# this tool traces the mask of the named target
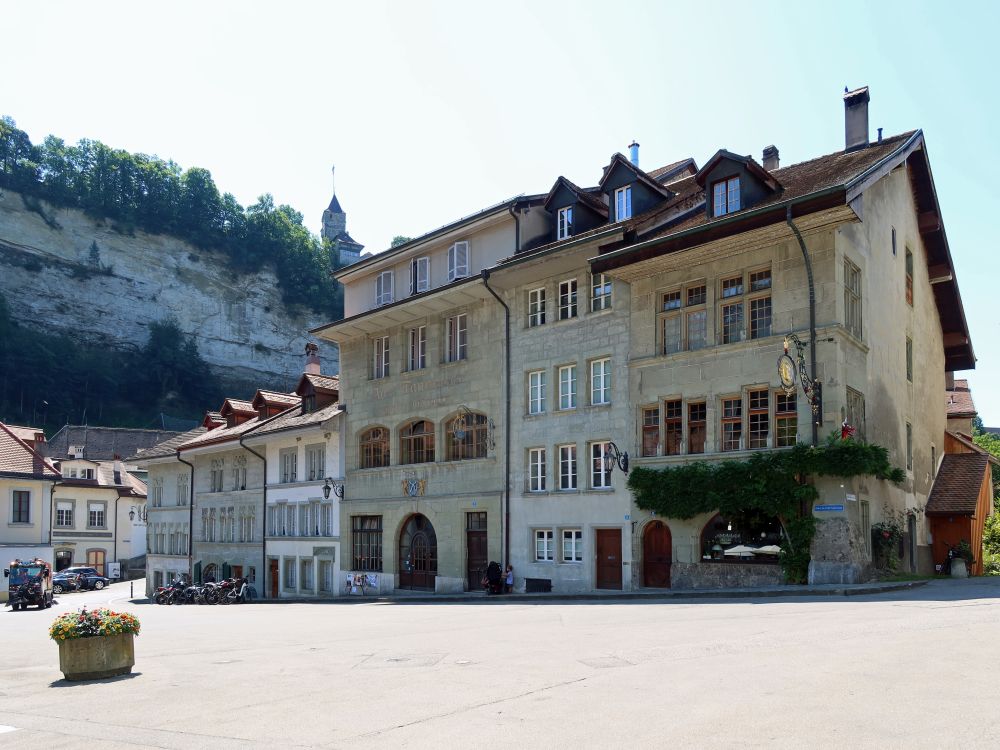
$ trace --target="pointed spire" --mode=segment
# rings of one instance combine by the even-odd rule
[[[337,194],[336,193],[335,184],[335,164],[331,168],[331,184],[333,191],[333,195]]]
[[[332,198],[326,212],[334,214],[344,214],[336,195],[335,184],[335,164],[331,168],[331,181],[333,189]],[[341,226],[339,231],[343,231],[344,226]]]

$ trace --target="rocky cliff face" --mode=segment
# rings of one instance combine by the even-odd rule
[[[274,274],[267,269],[257,273],[236,275],[223,254],[201,250],[173,237],[136,232],[124,233],[75,209],[60,208],[7,190],[0,192],[0,289],[18,322],[74,336],[82,342],[124,349],[141,347],[147,341],[149,324],[173,316],[183,331],[194,336],[202,357],[217,371],[230,388],[243,388],[243,398],[255,387],[292,388],[301,373],[308,328],[324,323],[315,313],[294,314],[284,307]],[[323,371],[334,374],[339,370],[336,351],[323,351]]]

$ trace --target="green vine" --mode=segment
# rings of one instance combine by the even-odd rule
[[[816,528],[810,505],[819,497],[816,488],[805,481],[808,476],[873,476],[898,483],[904,480],[904,472],[890,464],[887,451],[884,447],[831,435],[824,445],[815,447],[799,444],[789,450],[754,454],[745,460],[701,461],[660,469],[634,468],[626,483],[634,495],[638,507],[668,518],[690,519],[702,513],[717,512],[725,516],[733,516],[752,509],[777,517],[783,529],[781,562],[787,580],[792,583],[805,582],[810,558],[809,552]]]

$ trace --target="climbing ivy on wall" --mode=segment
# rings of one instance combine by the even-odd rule
[[[689,519],[703,513],[718,512],[725,516],[734,516],[750,511],[758,511],[778,518],[784,530],[781,560],[786,577],[792,584],[805,582],[810,558],[809,551],[815,531],[815,521],[811,512],[811,503],[819,496],[816,488],[805,480],[811,476],[834,476],[839,477],[870,476],[899,483],[906,477],[902,469],[891,466],[887,449],[882,446],[849,439],[841,440],[838,432],[820,446],[797,445],[788,451],[757,453],[744,460],[700,461],[660,469],[634,468],[626,481],[639,507],[669,518]]]

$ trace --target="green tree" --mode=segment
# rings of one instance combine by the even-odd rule
[[[397,235],[392,238],[391,244],[391,249],[397,247],[411,241],[413,238],[401,235]]]

